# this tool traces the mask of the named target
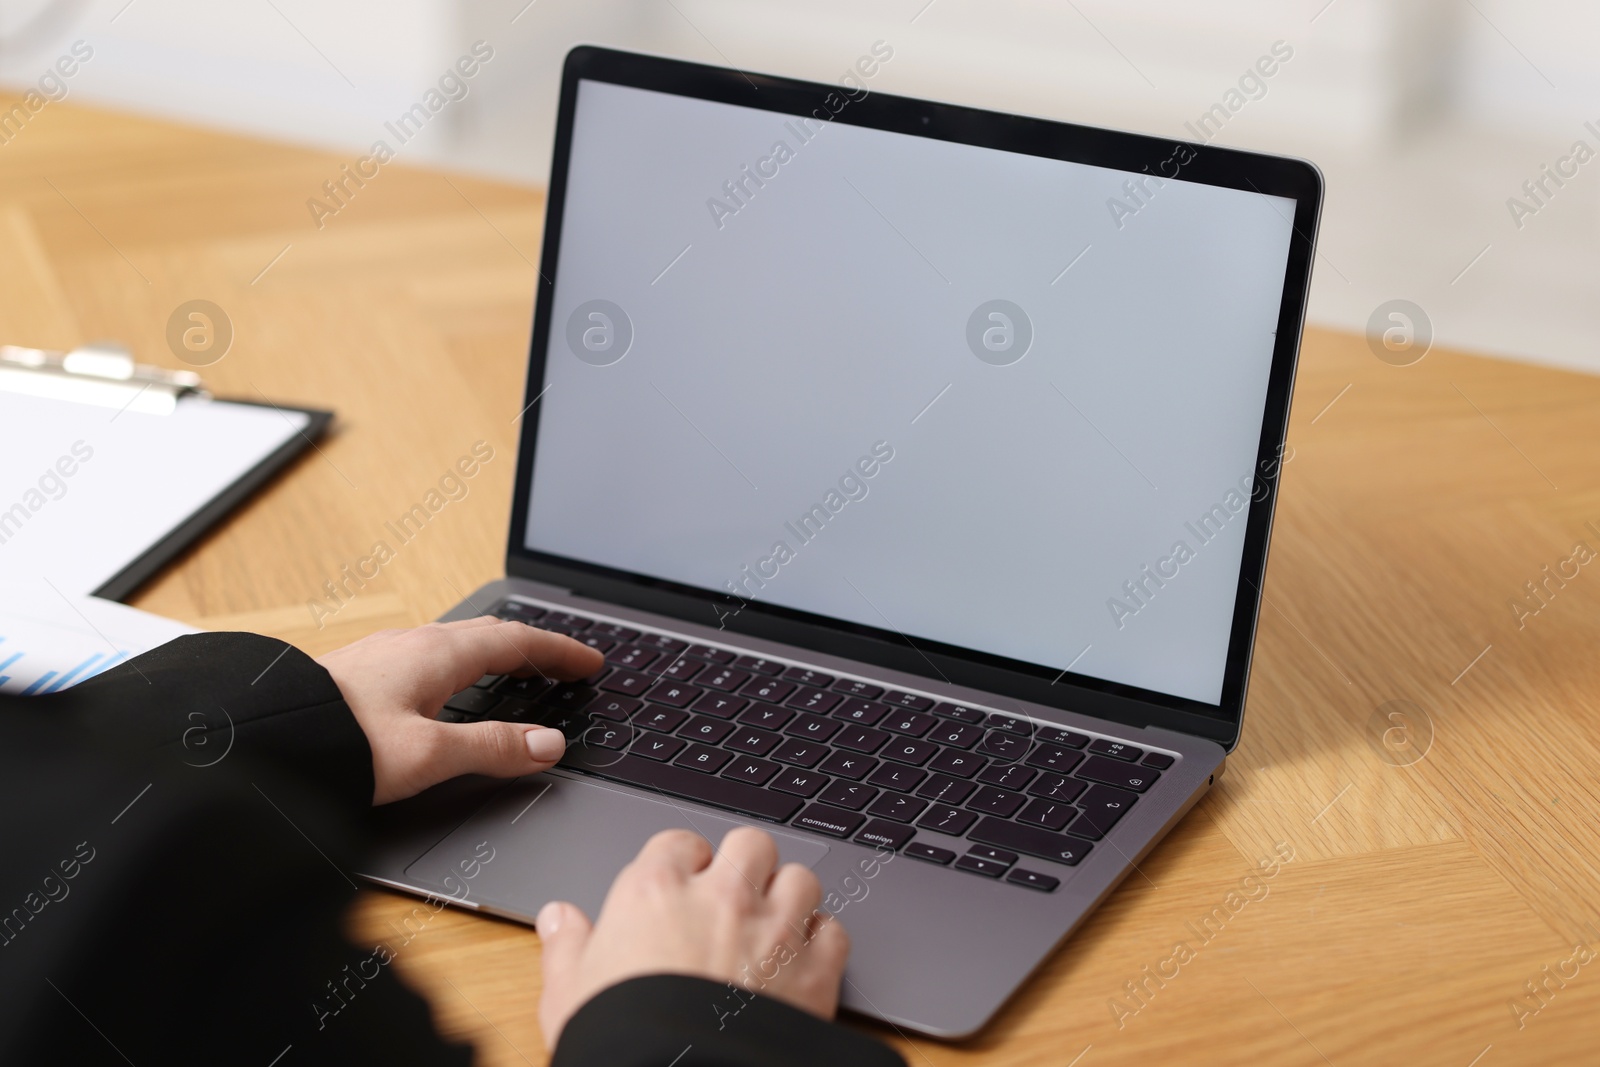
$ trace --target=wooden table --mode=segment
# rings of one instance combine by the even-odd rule
[[[1306,339],[1244,739],[1211,795],[978,1039],[959,1048],[887,1033],[913,1064],[1432,1064],[1455,1067],[1597,1062],[1600,961],[1571,962],[1578,941],[1600,942],[1600,804],[1595,713],[1600,704],[1600,565],[1563,564],[1579,541],[1600,550],[1600,379],[1437,350],[1409,368],[1380,363],[1361,338],[1314,329]],[[221,304],[237,330],[231,352],[205,373],[220,393],[335,406],[341,419],[333,437],[138,595],[137,605],[208,628],[260,630],[319,653],[374,629],[427,621],[501,570],[542,209],[538,192],[390,164],[319,230],[306,203],[348,158],[52,103],[0,149],[0,340],[63,347],[104,336],[128,341],[144,360],[179,367],[164,338],[172,309],[195,297]],[[540,1063],[538,941],[525,927],[452,912],[438,915],[398,958],[401,972],[430,996],[440,1027],[476,1041],[486,1064]],[[349,605],[319,627],[307,603],[480,439],[496,457]],[[358,939],[384,938],[409,899],[368,891],[351,918]],[[1382,741],[1389,701],[1412,704],[1411,756],[1431,732],[1425,757],[1409,764]],[[1278,846],[1294,855],[1249,901],[1229,894]],[[1532,602],[1525,583],[1546,581],[1544,567],[1578,572]],[[1226,923],[1203,942],[1192,930],[1220,906]],[[1182,939],[1194,952],[1173,977],[1172,948]]]

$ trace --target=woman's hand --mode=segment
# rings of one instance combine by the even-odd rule
[[[467,773],[512,777],[546,770],[557,762],[565,750],[564,736],[555,729],[506,722],[444,723],[436,720],[446,700],[488,674],[541,675],[560,680],[577,680],[598,671],[604,662],[600,653],[572,639],[515,622],[483,617],[462,621],[380,632],[321,657],[318,662],[329,671],[367,737],[373,756],[375,805],[403,799],[450,778]]]
[[[819,881],[807,867],[792,863],[777,868],[778,852],[772,836],[760,830],[743,826],[727,833],[718,852],[702,837],[687,830],[668,830],[654,836],[615,880],[595,925],[571,903],[552,902],[539,911],[537,929],[543,943],[543,988],[539,1016],[548,1046],[553,1049],[566,1022],[590,997],[626,979],[655,974],[682,974],[731,983],[766,994],[828,1020],[835,1014],[850,941],[840,923],[816,908],[822,897]]]

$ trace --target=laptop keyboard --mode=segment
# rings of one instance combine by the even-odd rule
[[[1061,878],[1020,865],[1032,858],[1075,867],[1178,758],[1110,738],[808,667],[794,660],[758,657],[600,618],[508,599],[493,614],[569,635],[604,653],[607,666],[579,683],[491,675],[449,701],[440,718],[459,722],[489,719],[535,723],[562,730],[569,742],[561,767],[814,833],[899,851],[918,860],[1044,892],[1056,890]]]

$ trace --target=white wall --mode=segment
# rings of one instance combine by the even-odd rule
[[[466,99],[447,108],[405,152],[408,160],[540,184],[546,179],[560,60],[571,45],[586,41],[829,81],[879,38],[893,43],[896,55],[873,83],[881,90],[1176,136],[1234,85],[1245,69],[1281,39],[1295,55],[1220,131],[1218,142],[1306,156],[1323,166],[1330,188],[1310,314],[1314,320],[1359,331],[1378,302],[1403,295],[1430,311],[1440,343],[1600,369],[1600,309],[1587,280],[1600,274],[1600,162],[1522,229],[1511,226],[1504,200],[1582,135],[1584,119],[1600,119],[1600,6],[1588,0],[1071,0],[449,0],[132,0],[13,0],[0,7],[0,83],[30,83],[75,38],[90,40],[96,53],[70,83],[76,97],[297,142],[362,151],[476,39],[496,50]]]

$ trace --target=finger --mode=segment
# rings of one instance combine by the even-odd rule
[[[806,949],[812,960],[826,978],[826,986],[836,992],[846,966],[851,948],[851,940],[843,924],[839,919],[829,916],[822,920]]]
[[[536,919],[536,928],[542,943],[543,996],[541,1006],[541,1020],[544,1026],[547,1045],[554,1049],[561,1029],[577,1005],[567,1003],[563,998],[566,991],[577,988],[579,966],[592,931],[592,925],[581,909],[567,902],[550,902],[541,909]]]
[[[566,741],[559,730],[495,721],[471,723],[447,723],[431,721],[425,724],[430,731],[427,777],[437,782],[470,773],[499,777],[512,777],[546,771],[562,757]]]
[[[465,629],[476,628],[488,625],[494,625],[506,621],[492,615],[484,614],[465,619],[436,623],[440,628],[451,629]]]
[[[705,872],[705,876],[750,897],[760,897],[765,893],[778,861],[778,850],[771,834],[753,827],[736,827],[725,835],[715,857]]]
[[[581,678],[598,671],[604,663],[599,652],[567,636],[537,629],[519,622],[499,621],[493,624],[453,629],[448,623],[436,631],[445,637],[451,660],[451,675],[457,691],[471,685],[485,674],[543,674],[556,679],[571,680]]]
[[[798,931],[802,938],[808,938],[813,931],[805,924],[823,899],[820,882],[813,871],[801,864],[789,863],[782,866],[773,877],[771,886],[767,894],[768,906],[789,928]]]
[[[642,867],[662,867],[673,871],[686,878],[705,869],[713,859],[713,851],[709,842],[699,834],[683,829],[668,829],[653,835],[642,848],[635,862]]]

